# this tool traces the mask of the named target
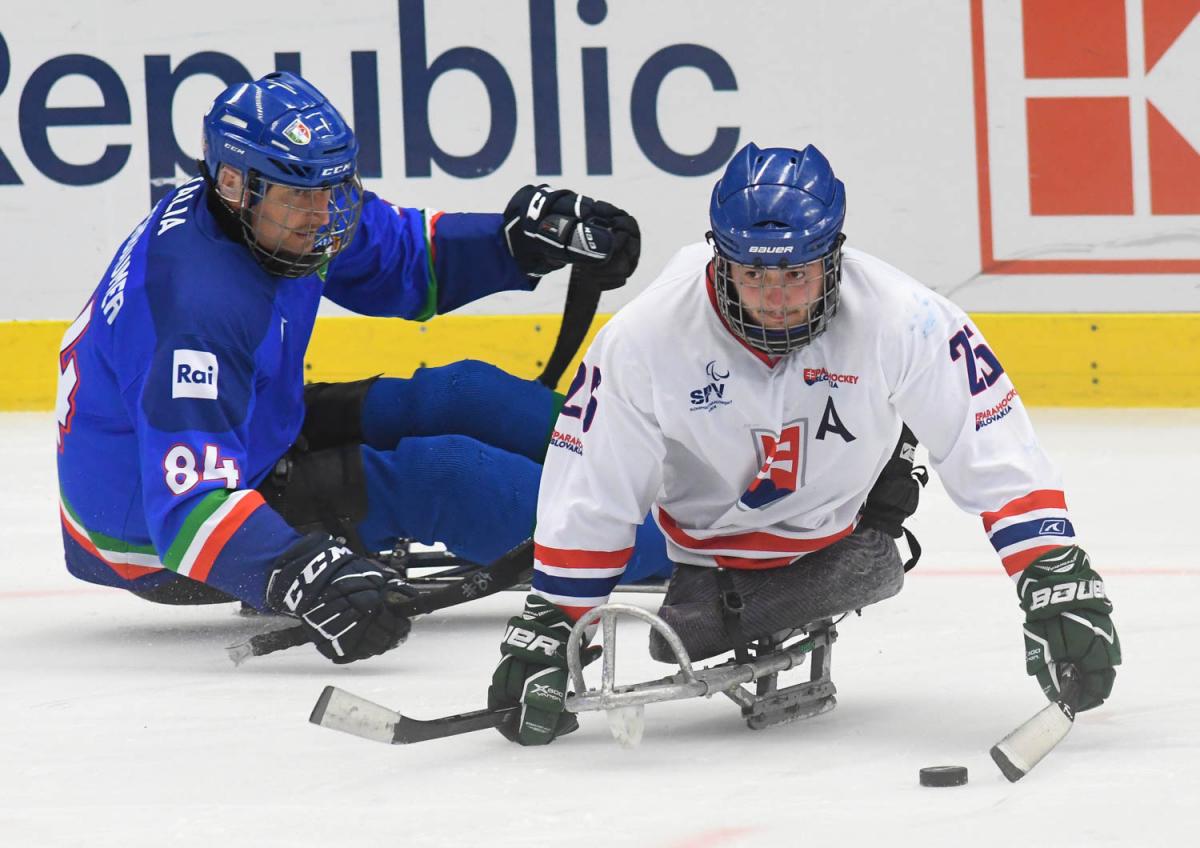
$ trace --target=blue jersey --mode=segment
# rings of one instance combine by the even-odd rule
[[[357,234],[324,273],[290,280],[269,275],[213,213],[206,183],[198,177],[165,197],[123,243],[83,311],[67,331],[60,353],[58,469],[66,563],[71,573],[83,580],[137,590],[153,588],[180,573],[261,607],[272,562],[300,537],[254,490],[297,438],[303,421],[304,358],[322,295],[358,313],[423,320],[496,291],[533,288],[506,250],[499,214],[435,214],[393,206],[367,191]]]

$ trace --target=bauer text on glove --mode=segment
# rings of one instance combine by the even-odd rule
[[[1113,606],[1107,595],[1104,582],[1092,568],[1087,554],[1077,546],[1057,548],[1044,554],[1027,567],[1019,577],[1017,586],[1021,606],[1026,615],[1024,629],[1027,673],[1036,677],[1047,697],[1054,701],[1061,693],[1060,667],[1064,664],[1073,664],[1079,672],[1079,692],[1072,706],[1081,711],[1098,706],[1109,696],[1115,679],[1115,666],[1121,664],[1121,646],[1111,616]]]

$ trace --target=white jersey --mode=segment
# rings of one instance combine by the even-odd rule
[[[748,347],[729,332],[717,310],[707,270],[712,248],[698,243],[678,252],[660,276],[600,331],[576,374],[555,428],[541,479],[535,540],[534,591],[576,615],[606,600],[631,554],[635,532],[649,508],[667,538],[668,553],[675,562],[735,568],[774,568],[851,534],[868,493],[897,444],[903,421],[928,448],[931,463],[957,505],[979,515],[1009,574],[1015,575],[1042,552],[1074,540],[1058,475],[1040,447],[1012,383],[966,314],[946,299],[880,260],[851,248],[844,251],[840,304],[826,331],[805,348],[776,359]]]

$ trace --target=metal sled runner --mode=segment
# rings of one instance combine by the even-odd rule
[[[830,677],[831,646],[838,636],[832,623],[824,622],[803,638],[787,646],[768,640],[753,643],[756,658],[744,664],[733,660],[695,671],[682,640],[661,617],[637,607],[624,604],[607,604],[589,611],[575,625],[568,642],[568,665],[574,693],[567,696],[566,708],[576,713],[594,710],[608,711],[610,728],[619,741],[635,743],[640,736],[641,714],[644,704],[723,694],[738,704],[750,729],[760,729],[825,713],[836,705],[836,689]],[[624,686],[615,685],[617,617],[626,615],[646,622],[667,641],[681,669],[677,674],[657,680]],[[586,629],[599,620],[604,646],[600,688],[589,690],[583,676],[581,650]],[[806,654],[812,654],[809,680],[779,689],[778,674],[803,664]],[[744,685],[756,683],[753,693]]]
[[[575,693],[567,695],[565,707],[573,712],[605,710],[613,736],[623,744],[634,745],[642,738],[644,704],[723,694],[738,704],[749,728],[760,729],[822,714],[836,706],[835,688],[830,678],[830,649],[838,634],[831,621],[811,625],[806,636],[785,646],[768,639],[753,643],[756,656],[746,664],[730,661],[696,671],[678,634],[657,615],[627,604],[609,604],[593,609],[576,623],[568,640],[568,666]],[[326,687],[314,707],[309,721],[320,726],[391,744],[409,744],[498,726],[521,707],[477,711],[428,720],[414,719],[330,685]],[[616,685],[616,618],[623,615],[645,621],[668,641],[681,668],[675,675],[623,687]],[[604,644],[600,689],[589,689],[583,677],[581,653],[586,629],[599,620]],[[808,654],[812,655],[809,680],[782,688],[778,687],[778,674],[801,665]],[[756,683],[753,693],[745,686]]]

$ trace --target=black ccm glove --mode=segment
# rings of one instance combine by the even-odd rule
[[[1087,554],[1078,546],[1059,547],[1042,555],[1024,570],[1017,584],[1021,607],[1027,615],[1024,627],[1027,673],[1036,677],[1045,695],[1052,701],[1060,697],[1061,685],[1059,667],[1071,663],[1079,672],[1079,693],[1073,706],[1078,712],[1098,706],[1110,695],[1115,677],[1115,666],[1121,663],[1120,642],[1110,615],[1113,607],[1105,592],[1104,582],[1091,567]]]
[[[611,204],[565,190],[553,190],[545,185],[527,185],[517,191],[510,200],[503,214],[505,235],[509,249],[521,270],[529,276],[539,277],[572,263],[592,266],[590,277],[602,291],[619,287],[635,272],[640,254],[640,231],[636,220],[625,211]]]
[[[308,535],[281,556],[267,589],[267,605],[275,611],[299,617],[319,651],[337,664],[344,664],[384,653],[400,644],[411,630],[410,620],[393,612],[389,603],[405,600],[412,596],[396,572],[379,562],[357,555],[322,533]]]
[[[568,678],[567,643],[573,626],[563,612],[552,603],[536,595],[528,595],[524,613],[509,620],[501,647],[502,658],[494,672],[487,696],[489,710],[522,704],[522,711],[511,716],[497,728],[506,738],[525,746],[544,745],[578,728],[577,717],[564,709]],[[583,648],[585,664],[600,655],[601,647]]]

